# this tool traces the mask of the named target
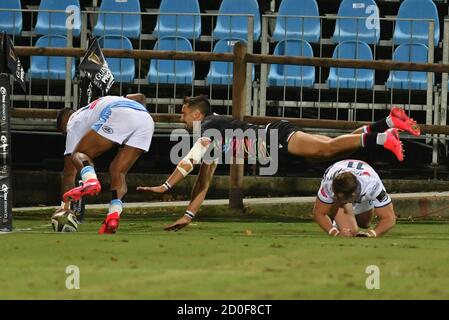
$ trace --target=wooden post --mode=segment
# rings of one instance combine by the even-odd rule
[[[237,42],[234,47],[233,81],[232,96],[232,118],[239,120],[243,120],[246,109],[246,66],[245,58],[247,51],[246,45],[242,42]],[[230,208],[239,209],[243,209],[243,187],[244,165],[245,164],[237,162],[238,159],[233,158],[233,162],[230,166],[230,181],[229,204]]]

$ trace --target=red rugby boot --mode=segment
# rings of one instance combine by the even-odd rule
[[[403,147],[402,143],[399,138],[399,134],[397,129],[395,128],[391,128],[386,131],[387,135],[387,138],[383,146],[384,146],[385,149],[389,150],[396,156],[399,161],[403,161],[404,160]]]
[[[94,195],[98,194],[101,190],[101,186],[100,182],[96,179],[89,179],[80,186],[72,189],[66,192],[63,196],[63,200],[64,202],[71,201],[76,201],[80,200],[83,196],[88,195]]]
[[[115,234],[119,226],[120,214],[119,216],[118,212],[114,212],[112,213],[107,215],[106,219],[103,222],[98,232],[98,234]]]
[[[390,112],[390,117],[394,125],[394,127],[403,131],[406,131],[415,136],[419,136],[420,134],[420,128],[417,124],[413,119],[408,117],[403,109],[397,107],[393,107]]]

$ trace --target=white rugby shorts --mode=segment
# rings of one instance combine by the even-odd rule
[[[125,145],[137,148],[147,152],[150,147],[154,130],[154,121],[148,112],[127,108],[115,107],[117,108],[110,108],[110,112],[106,114],[92,126],[93,130],[105,138],[121,145]]]

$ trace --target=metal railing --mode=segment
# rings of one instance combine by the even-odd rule
[[[266,63],[256,64],[256,73],[261,75],[254,83],[252,79],[252,66],[250,61],[247,67],[246,115],[261,116],[266,115],[268,110],[279,106],[280,111],[279,115],[287,115],[286,108],[299,109],[299,117],[304,116],[305,109],[316,110],[315,118],[321,119],[323,110],[335,110],[335,119],[340,119],[339,112],[343,110],[347,120],[375,120],[375,110],[387,110],[389,104],[395,103],[396,89],[386,90],[384,85],[377,83],[369,93],[370,99],[366,99],[368,93],[356,86],[353,90],[353,98],[348,100],[340,99],[343,90],[348,98],[348,89],[342,89],[337,85],[337,89],[329,89],[324,80],[323,70],[329,70],[327,66],[319,66],[318,80],[312,89],[318,94],[310,96],[318,99],[305,99],[304,91],[309,90],[302,87],[297,88],[299,92],[299,99],[287,100],[287,92],[293,90],[285,86],[281,87],[283,99],[267,101],[267,87],[268,67]],[[439,124],[445,116],[439,116],[447,111],[447,93],[435,90],[437,83],[433,83],[434,74],[429,72],[427,76],[427,86],[425,103],[416,103],[416,91],[408,89],[407,103],[402,103],[409,112],[426,112],[426,124]],[[44,101],[47,109],[52,102],[60,106],[62,101],[67,106],[71,105],[77,109],[78,80],[71,81],[70,73],[70,56],[66,61],[65,97],[53,94],[53,82],[47,79],[46,96],[33,93],[32,77],[28,79],[29,95],[15,94],[13,98],[16,102],[27,100],[29,108],[35,107],[35,102]],[[167,90],[167,85],[161,85],[158,81],[153,87],[155,94],[150,94],[147,102],[153,106],[153,111],[174,113],[177,106],[181,106],[182,100],[178,88],[185,89],[186,85],[181,85],[175,81],[172,85],[172,90]],[[187,86],[193,94],[207,90],[211,99],[212,105],[216,106],[223,114],[224,106],[226,114],[231,114],[231,88],[230,81],[223,87],[212,84],[206,85],[205,78],[194,77],[194,81]],[[148,60],[137,58],[137,76],[132,84],[119,83],[119,88],[113,93],[122,95],[127,90],[153,92],[144,77],[143,66]],[[356,17],[310,17],[284,16],[298,19],[319,18],[321,31],[318,44],[314,45],[314,49],[319,51],[318,57],[330,56],[324,52],[330,48],[330,40],[322,37],[323,21],[329,22],[338,19],[361,19]],[[86,48],[87,31],[87,21],[99,14],[117,14],[117,12],[81,11],[81,31],[79,48]],[[270,43],[268,28],[270,21],[281,16],[266,15],[262,17],[262,36],[260,42],[262,54],[268,54]],[[142,50],[150,47],[148,41],[157,41],[156,36],[149,34],[142,34],[132,42],[137,43],[135,50]],[[435,49],[433,41],[434,29],[433,20],[422,20],[429,23],[428,62],[432,63],[434,59],[433,53]],[[206,36],[202,33],[200,40],[192,39],[194,51],[198,46],[203,47],[208,44],[211,52],[214,46],[214,35]],[[218,14],[209,13],[197,15],[201,17],[204,30],[208,27],[213,31]],[[248,19],[248,53],[253,53],[253,16],[240,15]],[[391,46],[391,57],[395,46],[394,42],[381,40],[380,45],[372,44],[374,61],[378,56],[379,48],[385,51],[385,47]],[[175,14],[169,14],[149,12],[123,12],[119,15],[135,15],[142,18]],[[380,93],[385,92],[390,95],[389,101],[376,102],[376,95]],[[34,14],[42,10],[25,9],[20,11],[31,14],[31,25],[34,26]],[[391,30],[399,19],[381,18],[379,22],[392,24]],[[73,35],[68,27],[67,42],[67,48],[73,46]],[[359,110],[371,110],[369,119],[359,117]],[[33,46],[33,32],[24,32],[24,36],[30,36],[30,46]],[[322,99],[324,91],[329,95],[336,95],[335,99]],[[444,39],[447,61],[447,30]],[[54,10],[49,12],[62,13],[70,14],[66,11]],[[176,14],[177,17],[196,15],[190,14]],[[206,26],[203,21],[210,18],[210,25]],[[225,95],[216,94],[217,90],[225,91]],[[364,99],[359,99],[360,95],[364,95]],[[442,75],[447,78],[447,73]],[[160,87],[164,89],[162,94]]]
[[[188,85],[177,83],[177,76],[172,83],[164,84],[159,83],[159,74],[157,74],[158,81],[154,84],[147,82],[144,66],[150,63],[138,58],[136,65],[134,79],[131,83],[117,81],[117,88],[112,94],[125,95],[127,90],[141,91],[143,87],[151,93],[151,86],[154,89],[147,102],[154,106],[154,112],[175,112],[175,105],[180,106],[182,99],[179,89],[186,92],[186,87],[190,87],[190,92],[194,95],[196,88],[201,87],[201,92],[208,91],[212,102],[218,107],[226,106],[226,114],[230,114],[231,104],[230,88],[233,81],[228,81],[227,85],[206,84],[206,79],[195,79]],[[64,82],[65,91],[64,98],[56,91],[57,84],[48,77],[38,80],[32,77],[27,73],[29,95],[18,94],[12,95],[15,102],[26,101],[29,108],[34,107],[38,102],[40,107],[53,108],[60,106],[60,102],[64,101],[65,106],[71,105],[78,109],[78,91],[79,81],[77,76],[72,81],[70,62],[70,56],[66,61],[66,76]],[[79,48],[87,48],[87,36],[90,31],[87,29],[88,21],[94,22],[99,14],[103,14],[106,20],[110,14],[121,15],[122,27],[125,15],[133,15],[142,19],[150,17],[154,18],[164,16],[176,16],[176,19],[186,16],[191,17],[199,17],[204,20],[210,19],[210,25],[205,27],[213,30],[218,16],[229,17],[231,25],[233,19],[247,18],[247,29],[251,31],[253,27],[253,16],[244,14],[220,14],[216,13],[198,14],[181,14],[146,12],[122,12],[88,10],[80,11],[81,23],[81,30]],[[36,17],[40,12],[49,13],[50,17],[54,14],[66,13],[69,20],[71,12],[60,10],[50,10],[28,9],[19,10],[9,9],[0,9],[0,11],[8,11],[25,13],[31,15],[32,31],[23,31],[21,37],[29,38],[29,45],[33,46],[33,38],[40,36],[34,33]],[[158,39],[154,34],[145,34],[141,33],[137,39],[130,39],[133,43],[133,49],[139,50],[146,49],[152,49]],[[210,45],[210,50],[214,50],[214,43],[217,39],[211,33],[210,37],[202,35],[199,40],[192,36],[190,40],[194,52],[200,43]],[[71,29],[67,27],[67,48],[73,47],[78,38],[74,37]],[[226,96],[217,99],[213,98],[217,87],[227,92]],[[252,53],[253,33],[249,31],[247,36],[248,50]],[[252,91],[249,87],[247,101],[250,107],[252,103]],[[248,68],[247,75],[250,80],[252,76],[252,68]],[[172,36],[179,36],[177,24]],[[157,19],[155,30],[160,29],[160,19]],[[168,94],[167,87],[171,85],[173,90]],[[120,69],[122,74],[122,60],[120,60]],[[164,95],[159,94],[162,86]],[[44,81],[46,81],[45,88],[41,88]],[[125,35],[123,26],[121,36]],[[105,36],[109,33],[104,29]],[[251,81],[248,81],[248,86],[251,86]],[[161,105],[169,108],[160,108]],[[13,42],[17,39],[14,35]],[[46,94],[38,94],[43,91]],[[36,92],[35,87],[40,91]],[[49,33],[53,33],[50,28]],[[22,102],[20,106],[25,106]],[[25,65],[29,64],[25,61]]]
[[[273,89],[267,85],[268,73],[268,66],[262,63],[260,78],[259,115],[265,115],[269,106],[281,106],[280,114],[284,116],[286,107],[299,108],[299,114],[303,115],[303,108],[313,108],[317,110],[315,115],[318,119],[322,118],[322,108],[329,109],[335,109],[335,119],[339,118],[338,110],[343,109],[349,110],[347,114],[349,120],[358,120],[357,109],[371,109],[371,118],[362,120],[375,120],[374,110],[379,109],[387,109],[388,105],[395,104],[395,89],[386,87],[385,83],[375,82],[373,87],[369,90],[359,87],[357,79],[359,73],[355,71],[355,84],[352,89],[353,97],[348,101],[340,99],[342,88],[338,80],[342,80],[337,72],[337,86],[331,91],[336,93],[335,100],[322,99],[324,91],[330,91],[329,86],[325,80],[326,71],[321,66],[318,70],[317,81],[314,80],[313,90],[317,90],[317,97],[313,95],[313,100],[304,99],[304,88],[281,86],[282,92],[282,98],[277,100],[267,100],[267,88]],[[323,51],[329,51],[329,47],[336,47],[339,43],[323,37],[323,24],[332,22],[336,20],[355,20],[358,27],[358,20],[366,20],[366,17],[346,17],[328,16],[324,17],[308,16],[296,16],[262,15],[262,31],[261,46],[263,54],[268,54],[270,50],[270,44],[275,43],[271,38],[268,31],[270,23],[279,18],[289,18],[304,21],[314,19],[320,21],[320,34],[318,43],[312,44],[315,57],[323,57],[327,55]],[[432,110],[433,86],[433,74],[428,74],[426,101],[419,105],[413,103],[413,95],[414,91],[409,84],[407,103],[401,103],[409,110]],[[432,63],[434,59],[434,21],[425,19],[417,20],[405,19],[379,18],[377,23],[390,23],[394,31],[396,21],[427,22],[429,25],[428,58],[427,62]],[[374,60],[378,60],[380,48],[384,52],[386,47],[391,47],[391,59],[393,55],[396,44],[392,41],[381,40],[379,45],[376,41],[371,46]],[[286,96],[289,89],[299,89],[299,99],[289,101]],[[376,93],[384,91],[390,94],[390,101],[376,101]],[[364,96],[361,102],[357,91],[362,91]],[[355,33],[353,40],[359,42],[359,34]],[[298,40],[305,41],[303,32],[302,37],[294,37]],[[285,34],[285,40],[295,39]],[[427,117],[427,124],[433,123]],[[302,30],[298,24],[298,31]],[[371,99],[367,99],[369,95]]]

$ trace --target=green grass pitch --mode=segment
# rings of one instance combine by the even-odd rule
[[[20,218],[15,221],[16,232],[0,235],[2,262],[0,266],[0,299],[220,299],[449,299],[449,224],[445,222],[401,222],[385,237],[376,239],[356,238],[350,239],[330,238],[310,222],[301,222],[248,219],[200,219],[188,227],[176,233],[162,231],[163,227],[173,221],[173,217],[128,217],[123,219],[118,234],[102,236],[96,234],[101,220],[88,220],[80,226],[79,232],[70,234],[53,234],[48,218]],[[80,290],[66,289],[67,265],[77,265],[80,271]],[[365,272],[368,265],[377,265],[380,271],[380,289],[368,290],[364,284],[370,275]]]

